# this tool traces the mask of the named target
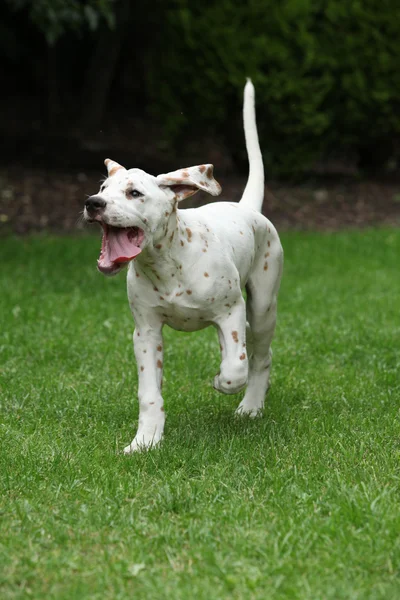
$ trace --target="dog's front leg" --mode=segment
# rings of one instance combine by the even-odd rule
[[[135,451],[147,449],[159,443],[162,438],[165,420],[163,401],[161,394],[163,359],[163,345],[161,325],[151,329],[147,326],[141,327],[137,322],[134,337],[134,349],[138,371],[139,424],[137,433],[131,444],[124,449],[125,455]]]

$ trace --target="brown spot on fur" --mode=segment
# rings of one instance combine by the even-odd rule
[[[180,241],[180,242],[180,243],[183,248],[184,244],[183,240]]]
[[[186,228],[187,235],[188,237],[188,241],[191,242],[192,232],[189,228]]]
[[[159,296],[160,300],[164,300],[164,297],[163,296]]]
[[[231,381],[227,381],[227,384],[230,385],[231,383]]]
[[[268,247],[270,247],[270,241],[268,241],[267,244]]]
[[[239,358],[241,361],[245,360],[246,356],[245,352],[244,354],[243,352]]]
[[[165,411],[163,410],[165,410],[163,406],[162,406],[160,410],[163,412]]]
[[[161,369],[163,366],[163,364],[161,360],[157,360],[157,367]]]
[[[187,291],[186,289],[186,293],[189,295],[193,294],[192,293],[192,290],[188,289]]]
[[[242,346],[244,349],[246,347],[246,343],[243,343]]]
[[[201,165],[199,168],[199,170],[202,174],[203,173],[207,170],[206,169],[205,165]]]
[[[204,274],[205,277],[209,277],[209,275],[206,271]]]
[[[154,402],[149,402],[149,405],[153,405],[156,403]]]
[[[140,277],[139,273],[137,272],[135,272],[136,276],[136,277]]]
[[[266,254],[265,252],[265,258],[268,258],[270,254],[268,251]]]
[[[137,336],[140,337],[140,332],[137,332]]]
[[[159,291],[157,287],[155,286],[153,287],[154,291],[158,292]]]
[[[160,345],[157,346],[157,351],[160,352],[162,351],[162,346]]]
[[[267,271],[268,269],[268,265],[267,261],[264,265],[264,271]]]
[[[214,302],[215,300],[215,299],[213,296],[211,299],[211,302]]]
[[[207,252],[207,249],[205,248],[203,248],[202,252],[205,253]]]
[[[186,170],[182,172],[182,177],[185,178],[189,178],[189,175],[190,177],[188,170],[187,172]]]
[[[173,241],[175,231],[173,231],[169,239],[170,242],[172,242],[172,239]]]
[[[232,337],[235,342],[238,343],[239,339],[238,341],[238,332],[236,331],[232,331]]]
[[[154,247],[157,249],[161,249],[162,248],[162,244],[158,244]]]
[[[238,232],[241,234],[239,235],[244,235],[242,231]]]
[[[206,171],[206,176],[210,179],[214,178],[213,177],[213,167],[211,166],[209,166]]]
[[[225,304],[225,308],[226,307],[230,308],[230,304],[226,303],[228,304]]]
[[[221,351],[223,351],[223,346],[220,344],[219,346]]]
[[[142,371],[144,371],[144,366],[141,366],[140,369]]]
[[[182,295],[183,293],[184,292],[179,292],[175,294],[177,295],[176,296],[178,297]]]
[[[165,211],[165,216],[168,217],[170,213],[167,211]]]
[[[252,229],[254,234],[256,232],[254,227],[252,224]]]

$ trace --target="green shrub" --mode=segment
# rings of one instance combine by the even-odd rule
[[[251,76],[256,87],[259,130],[268,174],[298,172],[308,168],[316,158],[332,153],[357,153],[362,157],[379,151],[381,163],[389,157],[400,131],[400,5],[398,0],[250,0],[214,0],[205,4],[181,0],[165,13],[165,22],[149,57],[147,80],[152,112],[163,120],[168,137],[176,141],[194,131],[224,135],[230,147],[242,148],[241,113],[242,91],[246,76]]]

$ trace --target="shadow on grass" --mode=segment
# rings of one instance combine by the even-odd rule
[[[235,439],[241,446],[243,441],[248,440],[258,443],[273,436],[281,439],[284,444],[293,438],[293,410],[305,403],[305,395],[304,391],[297,391],[283,402],[282,394],[269,393],[266,398],[264,412],[256,418],[234,415],[241,398],[240,394],[218,400],[221,396],[216,393],[211,395],[212,403],[208,402],[195,408],[191,407],[177,415],[172,412],[168,418],[168,411],[167,416],[164,444],[176,447],[180,446],[185,450],[210,444],[214,449],[225,448]]]

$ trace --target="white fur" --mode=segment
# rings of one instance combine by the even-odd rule
[[[217,194],[220,188],[212,176],[212,165],[202,165],[179,170],[156,178],[138,169],[126,170],[113,161],[106,161],[110,175],[98,194],[107,202],[100,219],[110,225],[142,228],[145,234],[142,251],[129,265],[127,282],[129,303],[135,320],[134,347],[139,377],[139,426],[133,441],[125,449],[125,453],[154,446],[162,439],[165,417],[161,392],[163,353],[162,330],[164,323],[180,331],[194,331],[212,325],[217,328],[221,349],[221,367],[214,380],[214,387],[221,392],[232,394],[248,387],[236,413],[256,416],[262,410],[268,386],[271,363],[271,343],[276,321],[277,299],[283,264],[282,248],[275,228],[261,213],[264,188],[264,173],[255,120],[254,87],[249,80],[245,86],[244,105],[244,125],[250,168],[249,180],[240,203],[218,202],[195,209],[177,210],[177,201],[201,189]],[[133,187],[144,195],[135,199],[127,197],[127,191]],[[241,292],[245,287],[247,292],[246,304]]]
[[[248,78],[245,88],[244,95],[243,116],[246,147],[249,159],[249,177],[241,200],[241,204],[261,212],[264,195],[264,169],[261,151],[259,144],[256,122],[255,107],[255,93],[254,86]]]

